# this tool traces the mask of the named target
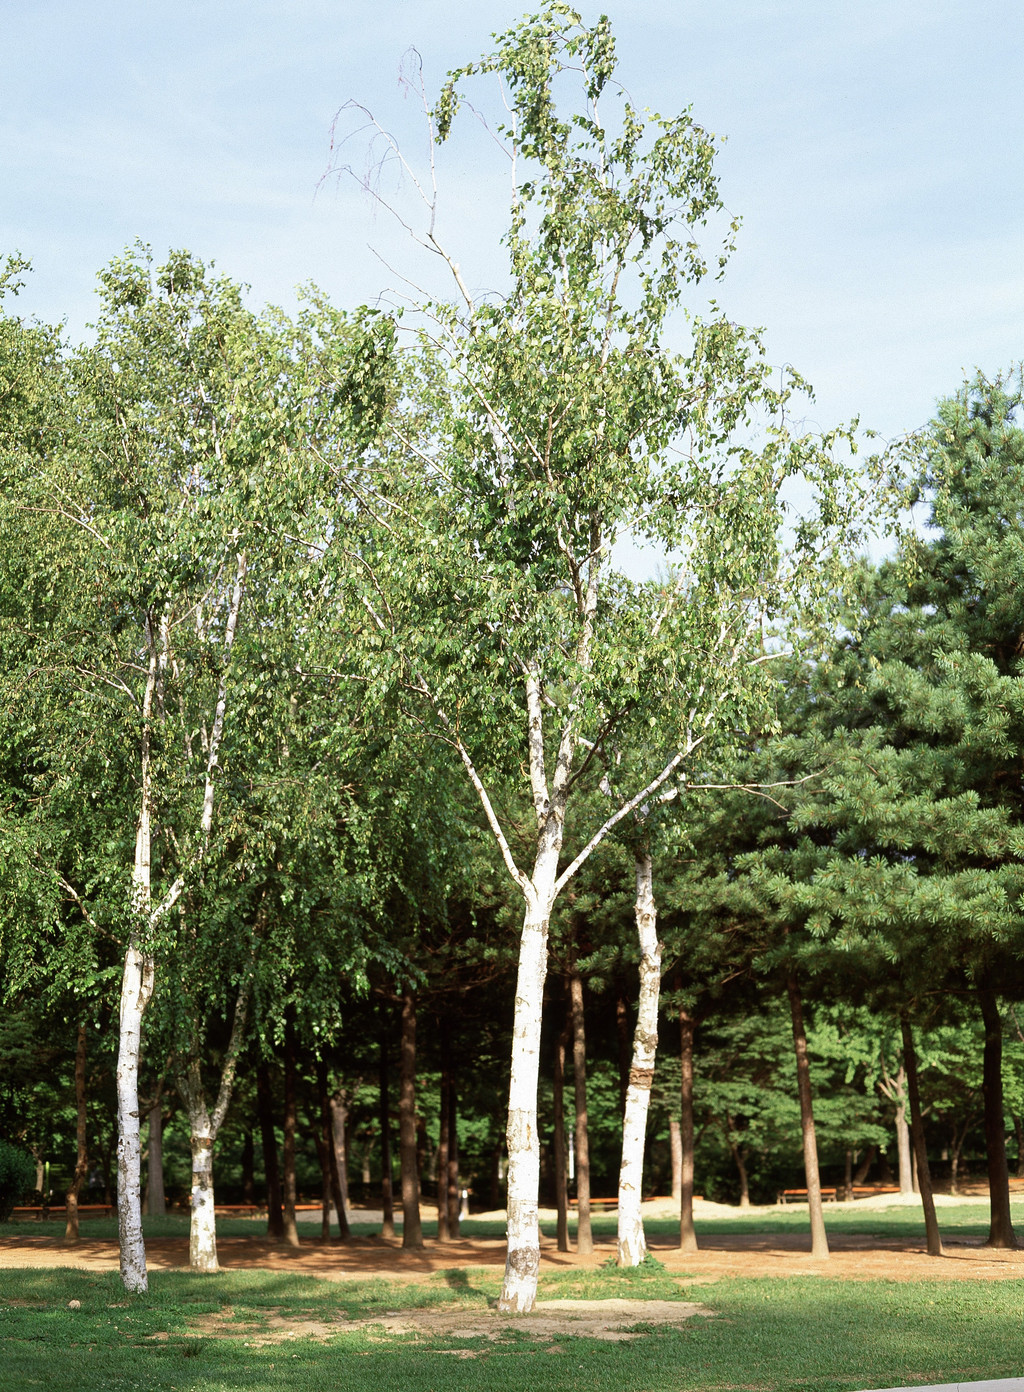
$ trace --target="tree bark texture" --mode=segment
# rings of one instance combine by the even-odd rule
[[[79,1238],[79,1214],[78,1210],[80,1190],[88,1171],[86,1083],[87,1031],[84,1023],[79,1023],[77,1030],[74,1078],[75,1082],[76,1126],[76,1162],[72,1182],[66,1197],[66,1221],[64,1238],[66,1242],[77,1242]]]
[[[448,1099],[448,1132],[449,1140],[447,1174],[447,1201],[449,1238],[454,1240],[460,1237],[460,1219],[461,1197],[459,1181],[459,1149],[457,1119],[458,1112],[457,1097],[457,1089],[454,1068],[450,1064]]]
[[[585,1021],[582,977],[574,970],[570,979],[570,998],[573,1039],[573,1057],[575,1124],[574,1128],[577,1211],[577,1251],[581,1254],[593,1253],[590,1201],[589,1133],[588,1128]]]
[[[296,1217],[297,1190],[295,1161],[296,1153],[297,1103],[296,1092],[296,1046],[293,1008],[289,1007],[285,1020],[284,1043],[284,1093],[283,1182],[284,1234],[288,1246],[299,1247]]]
[[[327,1066],[325,1060],[319,1059],[316,1066],[318,1101],[323,1150],[322,1174],[325,1181],[324,1190],[327,1200],[327,1229],[326,1238],[330,1238],[330,1208],[332,1202],[336,1214],[340,1241],[347,1241],[351,1235],[345,1195],[338,1163],[338,1138],[336,1134],[334,1100],[329,1093]],[[344,1155],[344,1135],[341,1150]]]
[[[698,1250],[693,1213],[694,1171],[694,1119],[693,1102],[695,1021],[688,1011],[681,1007],[680,1012],[681,1051],[680,1130],[681,1153],[680,1158],[680,1230],[679,1247],[681,1251],[694,1252]]]
[[[669,1115],[669,1132],[671,1175],[671,1199],[677,1205],[681,1203],[682,1187],[682,1146],[680,1122],[677,1117]]]
[[[830,1256],[823,1215],[808,1053],[801,1000],[795,976],[791,976],[787,982],[791,1012],[796,1061],[808,1205],[812,1241],[811,1256],[819,1258]]]
[[[141,1210],[141,1143],[138,1088],[142,1019],[152,994],[154,981],[154,963],[152,957],[142,952],[133,937],[125,953],[119,1016],[119,1044],[116,1080],[118,1115],[117,1164],[118,1182],[118,1224],[121,1277],[126,1290],[134,1294],[149,1290]]]
[[[332,1183],[336,1183],[337,1189],[335,1200],[340,1238],[347,1241],[350,1236],[350,1205],[348,1174],[347,1133],[348,1109],[344,1096],[339,1093],[329,1097],[330,1126],[329,1131],[332,1151],[331,1162]]]
[[[636,855],[636,889],[635,916],[640,948],[640,981],[638,1009],[624,1111],[622,1151],[618,1191],[617,1264],[623,1267],[638,1266],[647,1255],[641,1205],[646,1132],[658,1041],[657,1029],[661,978],[661,946],[657,938],[657,909],[653,888],[653,862],[649,853],[642,851]]]
[[[928,1255],[943,1256],[941,1236],[938,1225],[928,1161],[921,1106],[916,1055],[912,1029],[909,1019],[904,1014],[901,1018],[903,1050],[907,1087],[911,1116],[911,1128],[916,1160],[916,1169],[926,1231],[926,1243]]]
[[[548,926],[552,902],[556,853],[543,878],[544,890],[537,892],[536,875],[524,918],[519,955],[513,1033],[508,1116],[506,1135],[508,1158],[506,1211],[508,1244],[504,1279],[498,1309],[507,1313],[529,1313],[535,1304],[540,1258],[539,1212],[540,1152],[537,1111],[542,1012],[547,963]]]
[[[151,1216],[164,1216],[166,1212],[166,1199],[163,1160],[163,1135],[164,1123],[162,1098],[158,1097],[154,1105],[149,1109],[148,1117],[147,1168],[147,1213]]]
[[[996,1248],[1017,1248],[1018,1244],[1012,1223],[1009,1193],[1009,1174],[1005,1143],[1005,1127],[1002,1078],[1002,1021],[994,989],[985,986],[979,989],[979,998],[985,1031],[983,1074],[984,1124],[990,1200],[990,1230],[986,1245]]]
[[[389,1094],[389,1069],[387,1039],[387,1032],[382,1030],[379,1043],[379,1116],[381,1136],[382,1204],[382,1222],[381,1235],[386,1238],[395,1238],[392,1163],[391,1126]]]
[[[285,1236],[281,1183],[276,1134],[274,1127],[272,1097],[268,1064],[261,1059],[257,1067],[257,1104],[267,1196],[268,1238],[276,1242],[283,1241]]]
[[[907,1090],[905,1060],[900,1066],[895,1076],[893,1093],[895,1104],[895,1130],[897,1143],[899,1186],[901,1196],[909,1196],[914,1193],[911,1152],[910,1129],[907,1122]]]
[[[442,1038],[442,1062],[440,1084],[439,1111],[439,1140],[437,1158],[437,1237],[439,1241],[447,1241],[449,1237],[449,1220],[447,1186],[448,1176],[450,1113],[450,1082],[449,1065],[445,1043]]]
[[[564,1087],[566,1052],[568,1042],[569,1028],[568,1021],[556,1041],[553,1078],[553,1109],[554,1117],[553,1140],[557,1221],[557,1251],[569,1252],[567,1145],[564,1112]]]
[[[416,1078],[416,1010],[415,999],[411,991],[406,991],[402,997],[399,1112],[400,1136],[401,1195],[403,1214],[403,1228],[402,1247],[417,1249],[423,1247],[423,1240],[420,1211],[420,1188],[417,1151],[415,1082]]]

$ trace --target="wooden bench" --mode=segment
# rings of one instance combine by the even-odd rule
[[[777,1205],[785,1205],[790,1201],[805,1202],[808,1197],[808,1190],[804,1188],[778,1190],[777,1199]],[[835,1202],[837,1198],[837,1189],[833,1187],[823,1187],[821,1189],[822,1200],[828,1202]]]

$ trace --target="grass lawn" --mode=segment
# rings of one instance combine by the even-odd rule
[[[677,1327],[648,1327],[642,1338],[622,1344],[572,1336],[537,1341],[526,1322],[496,1343],[484,1337],[389,1335],[369,1325],[316,1338],[289,1335],[290,1323],[368,1319],[412,1307],[450,1308],[457,1331],[460,1315],[484,1308],[497,1292],[496,1274],[470,1270],[439,1273],[423,1283],[333,1282],[289,1274],[238,1272],[202,1277],[182,1272],[156,1273],[149,1295],[127,1298],[116,1275],[74,1270],[17,1270],[0,1273],[0,1388],[80,1392],[136,1388],[199,1392],[286,1388],[293,1392],[439,1392],[467,1388],[540,1392],[688,1392],[699,1389],[836,1392],[917,1382],[945,1382],[1019,1374],[1024,1368],[1023,1282],[840,1282],[814,1278],[726,1280],[694,1288],[654,1267],[630,1273],[609,1269],[544,1277],[540,1297],[695,1299],[714,1313]],[[256,1346],[268,1332],[277,1342]]]
[[[291,1273],[231,1271],[203,1277],[180,1271],[152,1273],[149,1295],[126,1298],[117,1275],[69,1269],[0,1269],[0,1392],[39,1388],[62,1392],[104,1392],[134,1388],[176,1392],[252,1392],[273,1389],[309,1392],[455,1392],[464,1388],[538,1392],[836,1392],[921,1383],[966,1381],[1024,1374],[1024,1281],[841,1281],[816,1277],[729,1279],[695,1285],[652,1262],[636,1271],[569,1271],[542,1277],[540,1298],[695,1300],[711,1312],[680,1325],[640,1324],[644,1336],[627,1343],[531,1331],[529,1318],[501,1335],[458,1331],[493,1302],[499,1287],[495,1269],[441,1271],[418,1283],[377,1280],[333,1282]],[[921,1222],[915,1210],[838,1211],[828,1219],[835,1230],[917,1237]],[[783,1211],[703,1221],[700,1230],[774,1233],[805,1228],[806,1214]],[[387,1314],[425,1307],[452,1313],[450,1328],[396,1333],[373,1323]],[[988,1210],[966,1205],[942,1210],[939,1217],[949,1237],[984,1235]],[[186,1218],[147,1219],[150,1235],[185,1235]],[[61,1225],[8,1224],[5,1234],[40,1234]],[[251,1221],[229,1219],[217,1225],[222,1233],[253,1233]],[[85,1235],[114,1236],[105,1219],[83,1225]],[[595,1225],[610,1233],[614,1221],[603,1217]]]

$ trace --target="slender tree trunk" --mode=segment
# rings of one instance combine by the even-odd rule
[[[619,1097],[619,1116],[624,1118],[629,1080],[631,1050],[630,1046],[629,1007],[625,991],[619,982],[616,989],[616,1027]]]
[[[439,1106],[439,1139],[437,1159],[437,1236],[439,1241],[447,1241],[449,1236],[448,1197],[447,1193],[448,1175],[450,1110],[450,1079],[446,1035],[442,1031],[442,1057]]]
[[[296,1152],[297,1105],[296,1096],[296,1046],[293,1008],[289,1007],[286,1014],[284,1037],[284,1114],[283,1167],[284,1233],[286,1243],[294,1248],[299,1246],[296,1216],[297,1193],[295,1160]]]
[[[407,990],[402,997],[400,1091],[399,1107],[400,1141],[401,1192],[403,1215],[402,1248],[422,1248],[423,1241],[420,1211],[420,1192],[417,1150],[415,1086],[416,1068],[416,1008],[412,992]]]
[[[339,1241],[345,1242],[351,1236],[345,1194],[338,1160],[339,1150],[344,1156],[344,1143],[339,1147],[336,1126],[335,1099],[330,1096],[326,1060],[318,1059],[316,1066],[318,1105],[323,1146],[322,1171],[324,1182],[324,1192],[328,1199],[326,1211],[327,1217],[327,1239],[330,1235],[329,1214],[332,1199],[339,1227]]]
[[[787,981],[796,1058],[805,1169],[812,1243],[811,1253],[813,1257],[824,1258],[830,1256],[823,1215],[808,1054],[801,1001],[795,976],[791,976]]]
[[[865,1183],[872,1164],[877,1153],[877,1146],[873,1144],[868,1146],[864,1156],[853,1175],[853,1186],[863,1185]]]
[[[950,1193],[952,1197],[960,1194],[958,1181],[959,1175],[959,1163],[962,1146],[965,1136],[961,1136],[958,1141],[955,1130],[950,1153]]]
[[[344,1096],[339,1092],[328,1099],[330,1123],[329,1131],[332,1151],[331,1160],[332,1183],[336,1181],[337,1189],[335,1200],[338,1217],[339,1233],[341,1241],[347,1241],[350,1236],[350,1215],[351,1209],[348,1174],[347,1134],[348,1109]]]
[[[912,1170],[910,1131],[907,1121],[907,1091],[905,1063],[901,1063],[894,1080],[895,1116],[895,1128],[897,1144],[899,1184],[901,1196],[911,1196],[914,1192]]]
[[[681,1201],[682,1189],[682,1146],[680,1122],[675,1116],[669,1115],[669,1129],[671,1172],[671,1200],[678,1205]]]
[[[569,1034],[568,1021],[556,1041],[553,1082],[554,1141],[554,1158],[557,1222],[557,1251],[569,1252],[567,1146],[564,1113],[564,1082],[566,1053]]]
[[[733,1138],[733,1119],[727,1112],[726,1117],[726,1139],[736,1167],[740,1186],[739,1208],[750,1208],[749,1183],[748,1173],[742,1149]]]
[[[243,1201],[248,1205],[255,1205],[255,1188],[254,1165],[255,1160],[253,1131],[251,1126],[247,1126],[243,1137],[242,1164],[242,1183]]]
[[[985,1029],[983,1073],[984,1123],[990,1199],[990,1231],[986,1246],[998,1248],[1018,1248],[1018,1243],[1012,1224],[1009,1194],[1009,1176],[1005,1144],[1005,1126],[1002,1079],[1002,1021],[994,990],[986,986],[979,989],[979,998]]]
[[[121,1278],[127,1291],[134,1293],[149,1290],[141,1211],[141,1141],[138,1090],[138,1075],[143,1014],[152,995],[154,980],[154,960],[141,951],[133,938],[127,949],[124,963],[119,1020],[119,1046],[116,1076],[118,1111],[117,1167],[118,1171],[118,1222]]]
[[[854,1152],[852,1148],[847,1147],[845,1153],[845,1161],[843,1194],[844,1200],[848,1202],[852,1200],[854,1196],[853,1191],[853,1174]]]
[[[636,893],[635,914],[641,955],[639,1001],[624,1114],[622,1153],[618,1192],[618,1226],[617,1261],[619,1266],[638,1266],[647,1255],[641,1204],[646,1132],[658,1039],[657,1033],[661,975],[661,948],[656,932],[657,909],[653,889],[653,863],[650,854],[645,850],[636,855]]]
[[[156,1102],[148,1111],[147,1172],[147,1199],[146,1212],[151,1216],[164,1216],[166,1212],[166,1200],[163,1158],[163,1138],[164,1122],[162,1097],[158,1095]]]
[[[283,1241],[285,1234],[281,1184],[276,1135],[274,1125],[269,1070],[267,1063],[261,1059],[257,1067],[257,1103],[267,1195],[268,1225],[267,1231],[269,1240],[276,1242]]]
[[[926,1230],[926,1242],[928,1255],[943,1256],[943,1249],[937,1219],[927,1154],[920,1097],[916,1053],[911,1025],[907,1015],[901,1015],[901,1025],[904,1059],[917,1173]]]
[[[586,1041],[582,977],[574,969],[570,978],[570,993],[573,1040],[574,1095],[575,1107],[575,1158],[577,1213],[577,1252],[583,1255],[593,1253],[593,1243],[590,1206],[590,1179],[586,1060]]]
[[[679,1247],[683,1252],[694,1252],[698,1250],[693,1213],[694,1171],[694,1122],[693,1101],[695,1020],[684,1008],[680,1008],[681,1052],[680,1130],[681,1156],[680,1232]]]
[[[387,1038],[387,1032],[382,1030],[379,1042],[379,1110],[381,1138],[382,1237],[395,1238],[392,1168],[391,1125],[389,1096],[389,1076]]]
[[[321,1172],[321,1232],[320,1241],[323,1246],[331,1243],[331,1223],[330,1219],[332,1203],[330,1166],[328,1158],[329,1148],[332,1144],[329,1131],[321,1122],[319,1129],[315,1123],[311,1126],[317,1157]]]
[[[448,1126],[449,1144],[447,1176],[448,1231],[450,1239],[460,1238],[460,1219],[461,1197],[459,1181],[459,1149],[457,1119],[458,1112],[456,1079],[453,1066],[451,1067],[449,1077],[449,1122]]]
[[[77,1242],[79,1238],[79,1214],[78,1210],[80,1190],[88,1171],[86,1092],[86,1063],[87,1033],[85,1023],[79,1023],[77,1030],[75,1064],[76,1144],[76,1162],[72,1183],[67,1192],[65,1242]]]
[[[1024,1124],[1019,1114],[1014,1113],[1012,1118],[1015,1130],[1017,1152],[1016,1157],[1016,1178],[1024,1178]]]

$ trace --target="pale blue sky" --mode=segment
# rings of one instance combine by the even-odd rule
[[[719,164],[726,202],[745,221],[731,272],[718,295],[732,318],[765,325],[771,358],[796,365],[819,389],[811,419],[823,426],[855,414],[890,436],[917,426],[975,365],[995,373],[1021,355],[1024,314],[1024,7],[977,0],[859,0],[609,0],[582,11],[588,20],[607,9],[620,46],[620,76],[636,101],[671,115],[690,103],[698,120],[729,140]],[[363,100],[415,150],[420,140],[414,104],[398,88],[399,64],[410,44],[420,49],[432,91],[449,67],[476,56],[526,8],[511,0],[468,5],[450,0],[244,0],[132,0],[0,0],[0,250],[19,249],[36,264],[21,310],[60,319],[78,336],[93,313],[95,273],[137,236],[162,251],[185,245],[252,287],[254,301],[292,304],[292,286],[313,278],[344,306],[373,297],[389,278],[367,244],[408,269],[412,251],[353,187],[321,187],[332,117],[349,96]],[[501,222],[483,143],[475,141],[450,156],[445,226],[460,258],[481,285],[498,272],[493,243]]]

